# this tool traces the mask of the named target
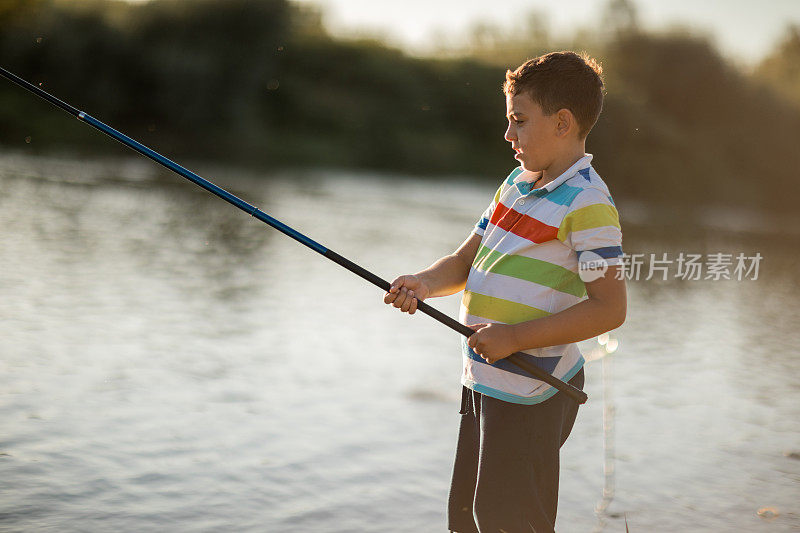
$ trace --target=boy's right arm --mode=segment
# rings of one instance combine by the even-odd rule
[[[391,284],[389,292],[385,293],[384,302],[412,315],[417,310],[417,302],[430,297],[448,296],[464,289],[470,269],[479,249],[482,237],[473,232],[453,254],[443,257],[424,270],[415,274],[399,276]]]

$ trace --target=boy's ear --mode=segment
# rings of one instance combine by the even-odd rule
[[[577,128],[577,123],[575,117],[569,109],[563,108],[556,112],[556,132],[559,137],[563,137],[572,132]]]

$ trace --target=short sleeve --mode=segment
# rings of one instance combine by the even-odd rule
[[[598,255],[605,260],[609,266],[622,264],[622,234],[618,213],[610,196],[598,189],[586,189],[575,197],[559,227],[558,239],[577,253],[579,262],[584,261],[595,261]]]

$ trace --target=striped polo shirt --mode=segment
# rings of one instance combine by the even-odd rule
[[[584,260],[602,256],[610,266],[622,263],[621,231],[618,214],[606,185],[591,165],[592,155],[586,154],[565,172],[543,187],[534,189],[532,185],[536,175],[519,167],[513,171],[497,190],[493,200],[474,228],[474,232],[482,237],[481,244],[470,270],[461,304],[460,319],[464,324],[491,323],[513,324],[543,317],[560,312],[586,298],[585,286],[578,273],[581,254],[588,251],[595,252],[584,256]],[[489,364],[471,349],[464,338],[462,342],[463,366],[462,385],[481,393],[512,403],[531,404],[542,402],[556,393],[557,389],[532,377],[505,359]],[[523,351],[527,360],[558,378],[567,381],[579,371],[585,361],[575,343]]]

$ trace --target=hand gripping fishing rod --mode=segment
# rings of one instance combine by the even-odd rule
[[[388,292],[390,288],[390,283],[344,257],[332,251],[225,190],[170,160],[122,133],[48,93],[41,88],[0,67],[0,74],[118,141],[205,189],[279,231],[303,244],[350,271]],[[547,372],[523,359],[525,355],[519,351],[507,357],[507,360],[531,375],[565,393],[580,404],[586,403],[588,397],[583,391],[554,377]],[[424,302],[418,301],[417,309],[468,338],[476,331],[448,316]]]

